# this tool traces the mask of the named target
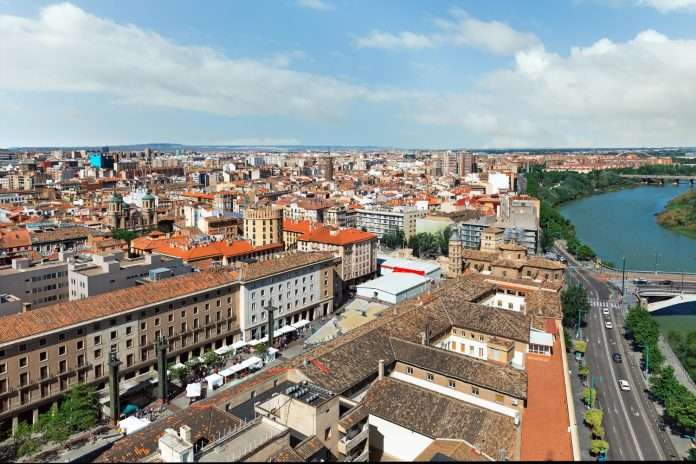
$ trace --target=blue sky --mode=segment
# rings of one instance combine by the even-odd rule
[[[55,2],[28,0],[0,0],[0,146],[35,145],[101,145],[135,143],[377,145],[421,148],[431,147],[667,146],[696,145],[692,121],[696,115],[696,0],[462,0],[458,1],[380,0],[274,0],[236,1],[128,0]]]

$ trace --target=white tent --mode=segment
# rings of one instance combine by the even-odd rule
[[[291,325],[297,329],[298,329],[310,324],[310,322],[309,321],[305,319],[302,319],[297,322]]]
[[[227,345],[223,346],[214,350],[216,354],[221,355],[223,355],[232,350],[232,347],[226,346]]]
[[[130,416],[118,422],[118,427],[124,430],[127,436],[131,434],[146,427],[146,426],[150,424],[150,420],[143,418],[138,418],[134,416]]]
[[[280,328],[276,331],[275,330],[275,335],[277,336],[296,331],[297,329],[291,325],[287,325]]]
[[[250,340],[247,344],[253,347],[261,343],[266,343],[268,340],[268,336],[264,336],[263,338],[256,340]]]
[[[254,355],[241,363],[241,365],[245,367],[242,368],[250,368],[259,369],[263,367],[263,361],[259,358],[255,356]]]
[[[186,397],[192,398],[193,397],[200,397],[201,395],[201,385],[198,381],[197,383],[188,384],[186,388]]]
[[[206,379],[209,388],[216,387],[221,385],[224,383],[224,379],[222,375],[214,373],[204,378]]]
[[[269,347],[267,353],[267,358],[269,361],[275,359],[279,350],[275,348],[271,347]]]
[[[247,345],[248,343],[242,340],[238,340],[240,341],[235,342],[231,345],[233,349],[237,350]]]

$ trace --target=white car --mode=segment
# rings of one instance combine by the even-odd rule
[[[603,308],[602,312],[603,312],[604,315],[609,315],[609,309],[607,308]]]
[[[608,329],[612,329],[613,327],[613,325],[611,321],[606,321],[605,323],[605,327]]]
[[[618,381],[619,386],[622,391],[630,391],[630,389],[631,389],[629,384],[628,381],[621,379]]]

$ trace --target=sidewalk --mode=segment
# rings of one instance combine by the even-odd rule
[[[675,376],[680,384],[684,385],[688,390],[695,394],[696,394],[696,385],[683,366],[669,344],[661,334],[658,343],[658,347],[664,356],[667,363],[672,366],[675,372]]]

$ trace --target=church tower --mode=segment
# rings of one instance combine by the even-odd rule
[[[449,270],[450,277],[457,277],[462,275],[464,270],[463,255],[463,243],[460,237],[459,231],[459,227],[455,225],[452,227],[452,231],[449,239],[448,252],[449,264],[448,262]]]

